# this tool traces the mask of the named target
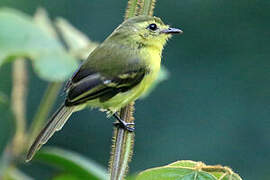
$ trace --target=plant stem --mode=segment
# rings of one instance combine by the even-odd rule
[[[111,155],[111,159],[109,168],[110,172],[110,180],[120,180],[124,179],[128,171],[128,164],[130,161],[133,153],[134,139],[135,135],[134,132],[130,132],[121,128],[115,128],[114,131],[112,150]],[[153,12],[155,4],[155,0],[129,0],[125,15],[125,19],[138,15],[153,15]],[[121,119],[128,123],[134,123],[134,119],[133,115],[134,109],[134,102],[121,109],[120,114]]]
[[[132,132],[127,131],[121,128],[115,128],[114,135],[112,152],[110,164],[110,169],[111,179],[114,180],[122,180],[127,172],[128,168],[128,163],[131,159],[133,152],[134,138],[135,134]],[[133,111],[134,113],[134,103],[131,103],[125,107],[121,109],[120,114],[121,119],[126,121],[128,123],[134,122]]]
[[[128,3],[126,10],[125,17],[125,19],[127,19],[131,17],[136,16],[138,13],[139,8],[139,4],[141,0],[129,0]]]
[[[24,148],[25,140],[25,136],[26,118],[25,116],[26,108],[27,86],[28,82],[27,77],[27,72],[26,63],[24,59],[19,58],[15,60],[12,66],[12,74],[13,78],[12,83],[13,83],[11,95],[11,108],[13,112],[15,119],[16,130],[15,133],[11,147],[13,148],[9,148],[12,150],[12,156],[18,156]]]
[[[46,90],[39,106],[36,114],[35,115],[30,128],[29,143],[31,144],[36,137],[40,130],[43,126],[45,121],[48,117],[48,115],[52,108],[54,104],[60,89],[62,85],[62,83],[56,82],[52,82],[51,84],[50,82]]]
[[[141,3],[143,3],[143,6],[141,8],[140,15],[147,15],[152,16],[153,14],[153,12],[156,0],[145,0]]]
[[[13,62],[12,67],[12,80],[11,103],[11,108],[14,115],[15,129],[15,133],[11,143],[8,144],[3,153],[0,160],[0,179],[2,179],[4,175],[15,159],[17,159],[25,147],[26,135],[25,131],[26,125],[26,114],[25,116],[26,108],[27,84],[28,84],[27,73],[26,61],[22,58],[18,58]]]

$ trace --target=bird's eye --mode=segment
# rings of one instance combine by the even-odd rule
[[[151,23],[148,27],[149,29],[155,31],[157,28],[157,26],[154,22],[152,25]]]

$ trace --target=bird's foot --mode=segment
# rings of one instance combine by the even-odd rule
[[[136,124],[134,123],[128,123],[124,121],[123,121],[116,113],[112,115],[119,121],[117,122],[115,122],[114,125],[115,126],[126,130],[130,132],[132,132],[136,129],[134,127],[130,127],[130,126],[134,126]]]

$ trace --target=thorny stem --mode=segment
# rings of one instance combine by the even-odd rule
[[[140,14],[143,15],[147,15],[152,16],[153,14],[153,12],[156,0],[145,0],[142,2],[142,6],[140,10]]]
[[[142,0],[129,0],[128,3],[128,4],[125,15],[125,19],[127,19],[134,16],[138,15],[139,5],[141,1]]]
[[[114,132],[112,149],[109,169],[110,171],[110,180],[120,180],[124,179],[128,171],[128,164],[130,161],[133,153],[134,139],[135,135],[134,132],[130,132],[121,128],[115,128]],[[125,19],[138,15],[153,15],[153,12],[155,4],[155,0],[129,0],[128,5],[125,16]],[[128,123],[134,123],[134,119],[133,115],[134,109],[134,102],[121,109],[120,114],[121,119]]]
[[[115,128],[113,140],[113,145],[112,149],[110,167],[111,179],[114,180],[122,180],[127,172],[128,168],[128,163],[131,159],[133,152],[134,136],[134,132],[130,132],[125,130],[121,128]],[[120,114],[121,119],[126,121],[128,123],[134,122],[133,111],[134,113],[134,103],[131,103],[125,107],[121,109]]]
[[[26,108],[27,86],[28,83],[27,78],[27,72],[26,63],[24,59],[18,59],[16,60],[15,60],[12,66],[12,74],[13,78],[12,81],[13,83],[11,95],[11,106],[15,119],[16,130],[15,133],[12,144],[12,153],[15,157],[19,155],[25,146],[24,145],[26,139],[25,138],[26,116],[25,117]]]

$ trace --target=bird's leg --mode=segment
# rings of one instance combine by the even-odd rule
[[[135,129],[134,127],[130,127],[130,125],[135,125],[135,123],[128,123],[124,121],[119,117],[117,113],[114,113],[113,115],[118,121],[119,122],[115,122],[114,125],[114,126],[122,128],[128,130],[129,132],[133,132]]]

